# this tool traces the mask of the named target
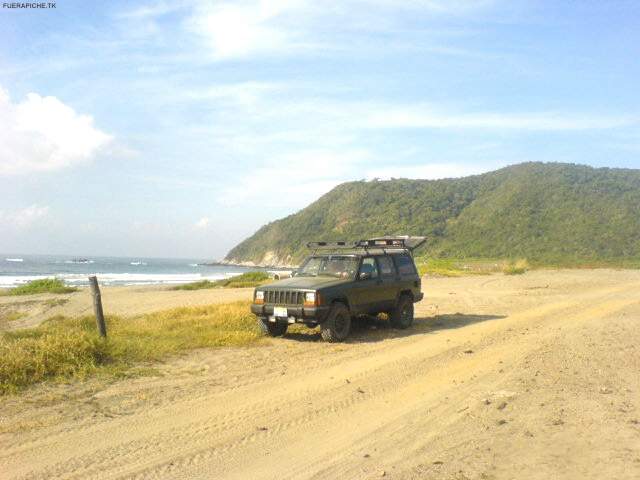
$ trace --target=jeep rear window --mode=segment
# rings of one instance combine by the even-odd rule
[[[415,274],[416,272],[414,264],[411,258],[405,255],[396,255],[394,257],[395,261],[399,274],[403,275],[408,274]]]
[[[320,256],[309,258],[298,271],[297,276],[330,276],[338,278],[354,278],[358,265],[358,259],[354,257],[344,256]]]

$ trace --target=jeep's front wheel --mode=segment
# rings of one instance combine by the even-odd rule
[[[339,342],[346,339],[351,329],[351,315],[349,310],[343,303],[335,303],[332,307],[325,321],[321,326],[321,336],[324,341],[331,342]]]
[[[266,319],[258,318],[258,325],[262,333],[269,336],[273,337],[277,337],[282,336],[286,333],[288,327],[288,323],[270,322]]]
[[[408,328],[412,325],[414,318],[414,309],[413,300],[410,296],[405,294],[400,296],[395,309],[391,312],[390,319],[392,325],[396,328],[404,329]]]

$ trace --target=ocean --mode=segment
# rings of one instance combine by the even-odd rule
[[[182,259],[127,257],[78,257],[54,255],[28,255],[0,254],[0,288],[13,287],[35,279],[58,277],[70,286],[88,286],[88,276],[96,275],[101,285],[134,285],[177,284],[205,280],[217,280],[260,268],[220,265],[204,265],[205,259]]]

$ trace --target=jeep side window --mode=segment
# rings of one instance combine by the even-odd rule
[[[378,271],[374,257],[365,257],[362,261],[359,274],[359,278],[363,278],[363,274],[369,274],[368,278],[378,278]]]
[[[416,274],[415,267],[412,260],[409,256],[405,255],[394,255],[396,265],[399,273],[402,275]]]
[[[381,256],[377,258],[380,268],[380,272],[383,277],[395,277],[396,274],[394,265],[390,257],[386,256]]]

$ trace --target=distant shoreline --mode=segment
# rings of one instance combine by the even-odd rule
[[[250,261],[242,262],[234,262],[223,260],[216,261],[209,262],[197,264],[203,266],[217,266],[234,267],[253,268],[270,269],[279,271],[282,270],[289,270],[297,268],[297,266],[289,265],[278,265],[256,264]]]

